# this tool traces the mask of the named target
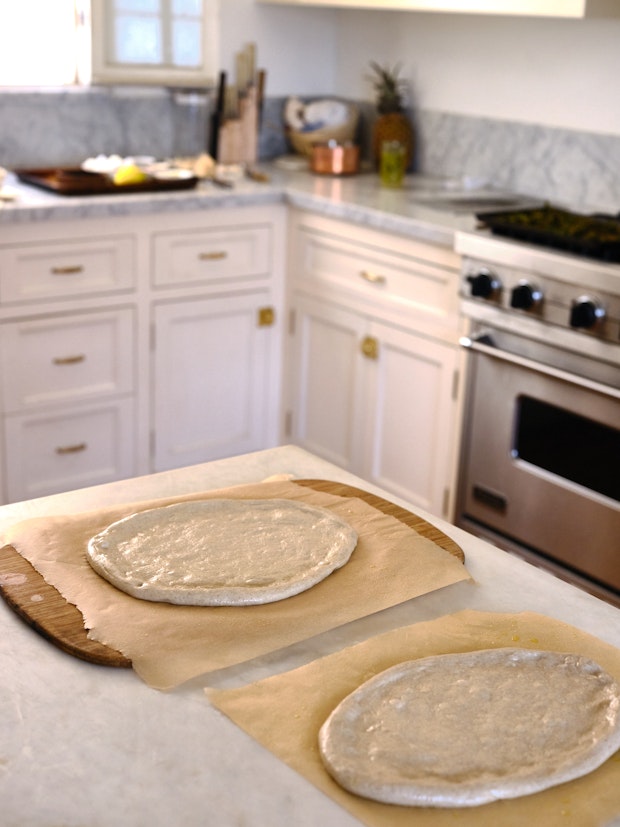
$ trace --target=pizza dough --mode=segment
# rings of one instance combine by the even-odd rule
[[[136,513],[112,524],[88,541],[87,557],[93,569],[118,588],[135,597],[178,604],[208,606],[238,606],[267,603],[287,598],[314,586],[348,561],[357,543],[357,534],[351,526],[329,510],[286,499],[254,500],[213,499],[180,503]]]
[[[530,794],[590,773],[620,748],[620,685],[594,662],[580,655],[522,649],[492,649],[460,654],[440,655],[402,663],[375,676],[344,699],[334,710],[319,731],[319,749],[326,769],[342,787],[361,796],[392,804],[438,807],[465,807]]]

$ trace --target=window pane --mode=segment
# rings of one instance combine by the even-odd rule
[[[173,23],[172,36],[172,56],[173,64],[177,66],[188,67],[199,67],[201,63],[201,24],[188,21],[177,21]]]
[[[138,64],[161,64],[163,60],[161,26],[159,20],[155,18],[120,16],[116,20],[115,32],[116,54],[116,60],[121,63]]]
[[[75,79],[77,46],[74,7],[74,0],[20,0],[16,2],[0,0],[0,30],[3,34],[0,52],[0,86],[54,86],[73,83]]]
[[[200,17],[202,13],[202,0],[173,0],[172,9],[173,15],[182,15]]]
[[[160,14],[160,8],[161,0],[115,0],[115,12],[126,12],[143,13]]]

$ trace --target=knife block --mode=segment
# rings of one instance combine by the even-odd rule
[[[257,159],[258,129],[258,117],[257,88],[253,85],[248,87],[244,94],[240,96],[238,108],[239,112],[238,118],[226,118],[219,124],[218,140],[217,161],[222,164],[254,164]]]

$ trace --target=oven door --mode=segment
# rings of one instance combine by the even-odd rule
[[[459,523],[469,528],[487,529],[509,540],[509,547],[525,546],[620,592],[620,403],[620,390],[503,349],[500,331],[465,343],[470,349],[470,382],[459,499]]]

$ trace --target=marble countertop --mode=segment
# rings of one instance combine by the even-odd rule
[[[435,193],[454,183],[439,179],[431,180],[416,175],[408,176],[400,189],[382,188],[377,173],[365,173],[345,178],[315,175],[308,171],[285,171],[269,165],[260,168],[268,173],[269,181],[263,183],[241,178],[231,189],[221,188],[208,181],[201,182],[194,190],[94,196],[62,196],[19,182],[10,174],[5,187],[16,196],[14,200],[0,201],[0,237],[3,225],[54,220],[68,220],[203,210],[282,203],[364,225],[445,246],[452,246],[456,231],[474,229],[475,221],[473,214],[433,208],[424,202]]]
[[[458,583],[322,635],[265,658],[192,681],[169,693],[152,690],[130,670],[95,666],[62,653],[29,628],[0,599],[0,797],[3,827],[82,827],[196,826],[268,825],[272,827],[352,827],[359,823],[211,707],[202,687],[240,685],[277,671],[296,667],[312,659],[390,629],[464,609],[516,612],[529,609],[565,621],[620,648],[620,611],[586,593],[442,521],[415,509],[461,544],[473,582]],[[407,507],[405,503],[301,449],[287,446],[252,454],[0,507],[0,532],[27,517],[77,512],[119,503],[256,481],[284,472],[298,478],[326,478],[362,487]]]

